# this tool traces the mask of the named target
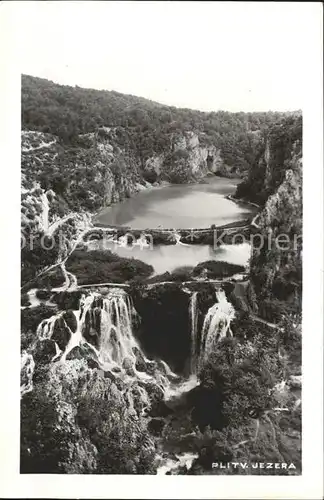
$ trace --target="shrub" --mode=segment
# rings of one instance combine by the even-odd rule
[[[21,428],[20,473],[65,473],[64,464],[68,459],[68,451],[64,445],[72,440],[72,433],[64,431],[64,427],[58,425],[58,421],[55,401],[47,398],[45,388],[40,385],[31,392],[26,394],[23,398],[21,404]]]
[[[42,304],[41,305],[33,308],[28,308],[21,310],[21,327],[23,332],[31,331],[35,334],[37,327],[42,320],[48,318],[54,314],[53,308]]]
[[[81,250],[73,253],[67,261],[66,266],[69,271],[76,275],[79,284],[103,283],[107,282],[122,283],[137,278],[145,278],[153,273],[153,267],[137,259],[131,258],[123,258],[109,251],[93,251],[89,252]]]
[[[29,297],[27,293],[23,293],[22,295],[21,293],[21,306],[25,307],[30,305]]]
[[[41,300],[49,300],[51,298],[52,294],[52,292],[48,290],[41,290],[41,289],[36,291],[36,297]]]
[[[103,399],[96,398],[90,395],[84,396],[80,401],[78,405],[77,421],[81,428],[86,429],[89,434],[91,441],[96,447],[98,451],[98,462],[97,473],[102,474],[130,474],[135,473],[144,474],[153,473],[152,466],[155,454],[155,447],[152,440],[148,436],[148,432],[144,420],[132,417],[128,411],[125,402],[115,397],[112,389],[109,393],[109,411],[107,411],[107,402]]]
[[[226,277],[233,275],[237,273],[241,273],[245,271],[244,266],[233,264],[227,262],[221,261],[210,260],[198,264],[193,270],[193,276],[198,276],[205,268],[207,271],[207,278],[214,279]]]
[[[82,293],[81,291],[75,291],[71,292],[64,291],[56,293],[52,296],[52,301],[56,303],[58,305],[59,309],[64,310],[70,309],[75,310],[79,309],[79,304]]]

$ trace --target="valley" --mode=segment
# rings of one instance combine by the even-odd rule
[[[77,119],[79,89],[72,90],[26,76],[23,106],[22,162],[21,441],[21,472],[120,474],[211,474],[230,473],[211,468],[213,462],[250,461],[285,461],[296,466],[279,474],[301,474],[301,416],[300,393],[301,359],[301,247],[284,253],[275,248],[254,248],[249,237],[257,232],[267,243],[269,231],[286,233],[290,242],[301,227],[301,132],[299,116],[241,116],[232,124],[245,134],[238,147],[224,135],[211,134],[212,123],[232,122],[231,114],[216,116],[174,109],[171,123],[166,110],[149,101],[139,103],[131,99],[140,116],[133,111],[133,125],[124,127],[125,112],[118,96],[97,91],[100,99],[115,106],[106,121],[86,130]],[[63,131],[58,124],[65,108],[54,103],[62,92],[70,96],[70,114]],[[248,120],[263,132],[251,135],[245,125]],[[196,124],[194,130],[184,127],[189,113]],[[150,121],[154,115],[161,126],[157,135]],[[90,110],[96,109],[92,97],[84,90]],[[37,98],[39,119],[32,114],[31,106]],[[201,131],[201,125],[209,122],[209,133]],[[255,469],[253,474],[268,473]]]

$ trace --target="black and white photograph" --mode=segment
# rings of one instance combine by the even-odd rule
[[[20,395],[12,383],[11,391],[17,393],[17,473],[23,482],[51,476],[47,495],[55,497],[55,485],[63,476],[90,482],[100,475],[108,499],[110,478],[125,484],[135,476],[157,476],[151,484],[151,498],[162,493],[161,476],[180,476],[187,481],[208,476],[210,490],[203,498],[217,498],[220,481],[259,480],[300,480],[312,467],[317,479],[310,488],[310,498],[320,498],[317,454],[322,430],[313,435],[314,465],[305,465],[310,455],[306,426],[313,426],[303,412],[313,411],[315,427],[320,415],[320,392],[322,324],[322,260],[318,265],[323,232],[321,179],[323,165],[317,155],[310,161],[305,153],[320,151],[321,134],[309,128],[308,99],[321,109],[320,84],[312,90],[309,66],[316,60],[320,83],[321,67],[316,55],[321,52],[322,4],[302,2],[152,2],[28,1],[11,3],[19,41],[11,47],[20,53],[14,72],[17,79],[19,124],[15,190],[19,191],[20,247],[6,251],[20,253],[20,263],[15,264],[20,305],[20,323],[15,350],[15,377],[20,376]],[[313,231],[307,229],[304,208],[312,206]],[[314,247],[314,261],[321,269],[310,268],[309,233]],[[304,397],[304,379],[308,371],[313,395]],[[307,498],[284,488],[282,498]],[[317,138],[314,148],[307,146],[308,137]],[[21,492],[37,496],[37,487]],[[304,186],[313,191],[306,203]],[[3,190],[9,193],[11,184],[4,179]],[[18,300],[12,314],[19,319]],[[303,286],[307,276],[314,288]],[[10,216],[9,206],[5,207],[4,219]],[[313,304],[313,315],[304,301]],[[6,328],[4,336],[15,335]],[[303,364],[310,353],[309,366]]]

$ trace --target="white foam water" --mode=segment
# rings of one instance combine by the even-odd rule
[[[148,359],[143,352],[133,332],[133,323],[138,320],[138,316],[130,298],[124,290],[119,288],[113,288],[104,296],[98,293],[82,294],[78,311],[73,311],[75,319],[76,328],[73,332],[66,319],[65,312],[60,312],[41,322],[37,329],[37,336],[39,340],[52,339],[56,323],[60,322],[58,326],[66,331],[69,339],[63,353],[56,343],[56,353],[53,359],[64,362],[73,348],[85,346],[88,352],[92,351],[102,370],[111,371],[126,380],[135,379],[145,381],[153,381],[163,389],[165,400],[176,398],[194,388],[199,383],[197,372],[214,348],[215,343],[221,338],[228,335],[232,335],[230,324],[235,315],[234,307],[227,300],[224,290],[216,290],[216,302],[208,311],[205,317],[199,342],[197,292],[192,293],[189,305],[189,316],[191,328],[191,368],[189,378],[185,380],[174,373],[163,360],[153,361]],[[142,369],[138,370],[138,357],[142,360],[146,366],[151,368],[148,373]]]
[[[143,352],[134,334],[134,324],[138,322],[138,315],[128,294],[122,288],[112,288],[104,295],[97,293],[88,293],[81,296],[78,310],[73,310],[75,327],[71,329],[65,310],[41,322],[37,329],[37,337],[40,341],[52,338],[57,326],[64,329],[68,335],[67,343],[63,352],[55,341],[55,354],[51,360],[57,363],[66,363],[69,353],[76,347],[84,348],[87,355],[92,353],[100,369],[111,372],[114,376],[122,379],[124,384],[121,390],[128,403],[128,413],[136,415],[138,411],[144,416],[148,415],[150,406],[149,385],[146,391],[146,384],[156,384],[163,392],[165,401],[171,403],[190,391],[199,384],[198,371],[213,349],[216,342],[221,338],[231,333],[230,324],[235,314],[233,306],[229,303],[223,290],[216,290],[216,303],[208,310],[200,333],[198,326],[198,291],[191,294],[188,313],[191,332],[191,371],[187,380],[172,372],[168,364],[161,360],[155,361],[149,360]],[[164,475],[172,471],[176,474],[184,465],[188,471],[198,454],[189,452],[171,456],[157,456],[157,475]],[[32,354],[24,352],[21,359],[22,384],[21,391],[22,396],[33,389],[33,376],[35,364]],[[71,282],[63,262],[62,269],[67,279],[63,289],[69,288]],[[138,364],[138,360],[143,362],[140,370]],[[145,365],[149,373],[145,372]]]
[[[216,293],[217,302],[209,309],[204,320],[201,338],[201,361],[205,360],[215,347],[214,344],[219,340],[229,335],[232,336],[230,325],[235,316],[235,311],[233,306],[227,299],[224,290],[218,290]]]
[[[60,320],[62,328],[66,329],[69,334],[70,339],[59,361],[64,363],[68,355],[75,346],[84,346],[90,347],[99,363],[100,367],[105,371],[111,371],[116,375],[126,380],[132,378],[144,381],[154,381],[167,392],[173,393],[179,377],[169,367],[166,363],[161,360],[156,363],[146,358],[138,342],[133,333],[133,324],[137,317],[136,311],[129,296],[121,289],[116,288],[110,290],[105,297],[96,292],[81,296],[79,310],[74,312],[77,331],[73,332],[65,320],[64,311],[42,321],[37,330],[37,335],[40,340],[51,339],[53,335],[56,322]],[[137,370],[137,355],[147,364],[155,363],[154,376],[143,371]],[[89,332],[96,334],[97,344],[89,343]],[[54,357],[58,358],[58,351]]]
[[[191,329],[191,348],[190,371],[192,373],[196,373],[197,365],[198,343],[198,337],[197,339],[198,331],[198,315],[197,302],[198,292],[194,292],[191,296],[189,306],[189,314]]]
[[[21,392],[21,396],[33,390],[33,376],[35,365],[35,363],[32,355],[24,351],[21,356],[21,389],[20,387]]]
[[[41,198],[42,208],[42,214],[41,218],[42,222],[42,226],[45,233],[48,229],[49,225],[49,204],[48,199],[45,192],[43,192],[40,197]]]
[[[176,454],[175,456],[177,460],[171,458],[161,459],[161,463],[157,470],[157,475],[164,475],[171,471],[179,468],[180,467],[186,466],[186,469],[189,470],[191,466],[193,461],[198,457],[198,454],[188,452],[190,453]]]

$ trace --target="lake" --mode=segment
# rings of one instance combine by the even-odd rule
[[[133,258],[143,261],[153,266],[154,270],[154,274],[161,274],[167,271],[172,271],[179,267],[186,266],[196,266],[198,263],[209,260],[215,260],[226,261],[231,263],[246,266],[250,256],[250,244],[246,243],[235,245],[222,245],[214,250],[212,246],[206,245],[156,245],[151,247],[131,246],[120,245],[114,242],[98,240],[100,241],[93,241],[88,243],[89,250],[101,249],[110,250],[122,257]]]
[[[94,219],[94,224],[108,225],[123,225],[130,226],[134,229],[156,228],[160,227],[169,228],[191,228],[208,227],[213,224],[218,225],[226,224],[245,218],[252,213],[251,208],[245,205],[235,203],[225,198],[227,194],[233,194],[240,180],[216,177],[206,178],[204,183],[184,185],[171,185],[160,187],[153,187],[136,194],[131,198],[102,210]]]
[[[208,179],[203,183],[187,185],[171,185],[149,189],[138,193],[134,197],[102,210],[94,219],[94,224],[108,225],[125,225],[135,229],[156,228],[160,227],[169,228],[197,228],[210,227],[213,223],[217,226],[237,221],[246,218],[256,210],[245,205],[235,203],[225,198],[229,194],[234,193],[239,180],[214,177]],[[250,255],[250,245],[246,243],[239,245],[223,245],[215,249],[208,245],[156,245],[152,248],[144,248],[140,245],[130,246],[120,245],[115,242],[105,242],[105,248],[109,249],[121,256],[139,259],[153,266],[156,274],[170,271],[183,266],[195,266],[200,262],[208,260],[221,260],[246,266]],[[92,243],[90,247],[95,248],[96,243]]]

